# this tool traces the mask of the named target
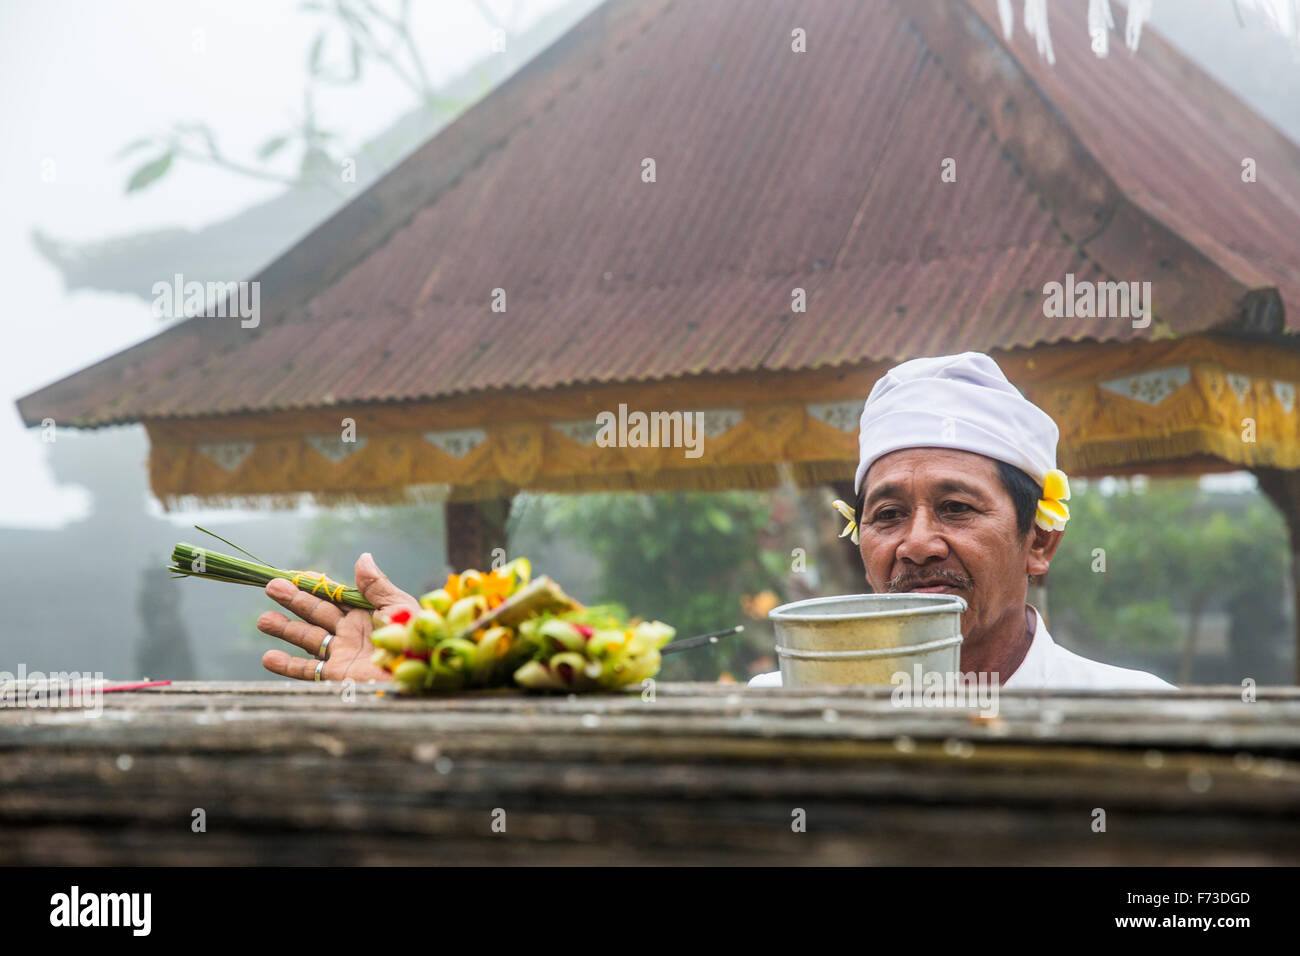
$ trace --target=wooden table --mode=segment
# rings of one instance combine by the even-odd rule
[[[487,693],[415,700],[363,684],[345,697],[339,685],[277,682],[193,683],[103,695],[98,718],[74,709],[0,708],[0,864],[291,864],[464,863],[1103,864],[1300,863],[1300,689],[1261,689],[1255,702],[1243,703],[1240,688],[1205,688],[1169,694],[1002,692],[999,717],[984,720],[974,709],[896,708],[887,688],[755,689],[719,684],[658,684],[652,701],[639,693],[585,697]],[[1105,813],[1105,832],[1094,832],[1098,808]],[[207,830],[193,832],[201,809]]]

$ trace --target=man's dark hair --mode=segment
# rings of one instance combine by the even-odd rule
[[[1027,474],[1015,466],[1000,460],[995,460],[1001,481],[1012,501],[1017,519],[1017,528],[1021,537],[1027,536],[1033,524],[1038,502],[1042,496],[1042,488]],[[855,513],[855,520],[860,528],[862,522],[865,499],[865,480],[856,500]]]

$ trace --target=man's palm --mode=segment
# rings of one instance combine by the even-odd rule
[[[320,680],[339,681],[350,679],[361,682],[390,680],[389,672],[371,662],[374,646],[370,639],[372,628],[371,611],[353,608],[345,612],[336,605],[299,589],[286,579],[275,579],[266,585],[266,594],[302,620],[293,620],[277,612],[266,612],[259,618],[257,626],[264,633],[281,639],[311,654],[312,658],[296,657],[282,650],[268,650],[261,660],[265,668],[279,675],[304,680],[314,680],[318,661],[315,657],[328,634],[334,634],[328,648],[328,656],[320,676]],[[358,590],[382,613],[402,607],[419,611],[418,600],[392,584],[378,567],[368,552],[356,561],[355,573]]]

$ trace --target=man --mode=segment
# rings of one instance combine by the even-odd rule
[[[1061,540],[1067,517],[1068,482],[1056,466],[1057,426],[1047,414],[1024,398],[986,354],[970,353],[917,359],[896,366],[877,382],[866,401],[860,423],[860,458],[854,479],[857,504],[847,529],[860,549],[867,582],[875,592],[933,592],[959,594],[969,605],[962,615],[961,671],[997,675],[1001,688],[1176,689],[1155,675],[1086,659],[1054,643],[1037,610],[1026,603],[1028,575],[1045,574]],[[749,686],[781,686],[780,673],[754,676]]]
[[[869,585],[877,592],[935,591],[962,595],[969,607],[962,617],[962,671],[997,673],[1002,688],[1173,688],[1152,674],[1087,660],[1055,644],[1035,608],[1026,604],[1027,575],[1045,573],[1059,544],[1068,514],[1066,477],[1055,468],[1058,428],[1048,415],[1026,400],[988,356],[968,351],[959,355],[918,359],[898,365],[877,382],[865,404],[860,426],[860,459],[855,478],[857,506],[849,529],[860,548]],[[303,620],[293,621],[275,611],[261,615],[258,628],[311,654],[310,660],[272,649],[263,656],[264,667],[279,675],[308,680],[389,680],[388,673],[370,662],[370,613],[360,610],[344,611],[279,579],[267,585],[266,593]],[[355,564],[357,587],[376,608],[419,608],[415,598],[393,586],[366,553]],[[780,686],[780,673],[755,676],[749,686]]]

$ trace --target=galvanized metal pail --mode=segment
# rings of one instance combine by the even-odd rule
[[[955,673],[959,671],[961,636],[960,619],[968,604],[958,595],[938,593],[884,593],[833,596],[804,600],[783,605],[768,612],[775,628],[782,683],[785,687],[825,684],[890,685],[892,676],[901,670],[912,676],[918,663],[923,672]]]

